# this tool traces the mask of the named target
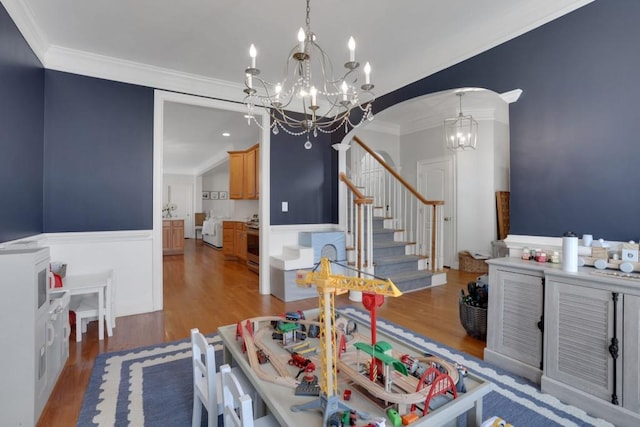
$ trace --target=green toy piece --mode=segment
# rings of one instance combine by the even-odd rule
[[[401,427],[402,425],[402,420],[399,414],[395,409],[391,408],[387,410],[387,414],[393,426],[394,427]]]

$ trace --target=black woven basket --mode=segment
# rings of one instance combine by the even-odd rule
[[[487,322],[487,309],[470,305],[460,301],[459,304],[459,314],[461,323],[468,335],[482,340],[486,340]]]

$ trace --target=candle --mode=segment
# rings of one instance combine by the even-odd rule
[[[346,83],[346,81],[343,81],[341,86],[342,92],[342,99],[343,101],[347,101],[347,97],[348,87]]]
[[[250,88],[252,88],[252,75],[248,73],[246,75],[247,82],[247,86]]]
[[[349,40],[348,42],[348,46],[350,53],[350,62],[354,62],[355,60],[355,41],[352,36]]]
[[[300,27],[298,34],[299,48],[300,52],[304,52],[304,48],[305,34],[304,30],[301,28]]]
[[[365,75],[365,84],[370,84],[370,77],[371,67],[368,61],[365,65],[364,69]]]
[[[282,89],[281,85],[278,83],[275,88],[276,100],[278,100]]]
[[[252,43],[249,50],[249,54],[251,58],[251,68],[256,68],[256,60],[257,52],[255,47]]]
[[[313,85],[310,90],[311,98],[311,104],[312,106],[316,106],[317,96],[317,90]]]

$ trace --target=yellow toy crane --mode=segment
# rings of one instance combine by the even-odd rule
[[[323,413],[323,426],[327,423],[328,419],[334,412],[351,409],[337,397],[337,370],[336,366],[337,352],[337,345],[335,329],[335,315],[334,296],[336,290],[350,290],[362,292],[364,306],[372,312],[372,345],[375,345],[375,307],[381,303],[381,299],[385,296],[397,297],[403,294],[390,279],[385,280],[332,274],[330,261],[323,257],[320,261],[320,268],[312,271],[298,271],[295,283],[302,286],[316,285],[319,298],[320,346],[320,399],[309,403],[292,407],[293,411],[312,409],[320,409]],[[367,301],[374,301],[374,303],[367,304]]]

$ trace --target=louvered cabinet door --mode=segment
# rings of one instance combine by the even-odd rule
[[[623,406],[627,409],[636,413],[640,413],[640,377],[638,374],[640,371],[640,297],[626,294],[624,297],[624,334],[623,367],[624,376],[623,385]]]
[[[497,292],[490,288],[490,308],[494,308],[498,317],[494,323],[496,328],[488,339],[497,352],[539,369],[542,358],[542,331],[538,328],[538,324],[541,320],[543,311],[543,294],[542,277],[503,270],[497,270]],[[494,296],[498,301],[491,302]]]
[[[621,333],[622,310],[617,308],[612,296],[612,292],[579,285],[547,280],[545,332],[547,335],[545,365],[545,375],[579,390],[610,402],[613,396],[620,397],[620,392],[614,384],[621,384],[620,377],[616,383],[614,378],[615,372],[621,373],[622,340]],[[615,360],[610,353],[609,348],[615,336],[619,342],[619,357]],[[618,325],[618,330],[614,330],[614,325]]]

